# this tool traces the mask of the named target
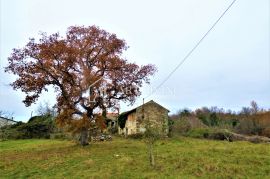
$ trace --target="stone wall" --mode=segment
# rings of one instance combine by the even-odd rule
[[[136,131],[139,132],[144,132],[145,130],[145,122],[148,121],[149,121],[150,125],[155,128],[160,132],[165,134],[166,136],[168,133],[168,110],[167,110],[154,102],[149,102],[151,103],[148,103],[143,106],[138,107],[136,110],[136,117],[137,121],[136,122],[137,127]]]
[[[166,135],[168,134],[168,113],[169,111],[163,107],[153,101],[148,102],[144,104],[144,105],[137,108],[129,114],[128,114],[125,126],[125,128],[121,129],[119,127],[119,134],[131,135],[132,134],[141,133],[145,132],[146,128],[145,127],[146,123],[150,123],[151,127],[155,128],[159,133]]]
[[[128,115],[125,127],[126,129],[126,134],[128,135],[135,134],[136,132],[136,126],[137,128],[136,123],[136,113],[134,113],[136,112],[132,113]]]

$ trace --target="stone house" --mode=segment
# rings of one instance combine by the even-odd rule
[[[117,125],[117,119],[119,115],[119,113],[107,113],[106,115],[107,127],[117,127],[118,123]]]
[[[168,116],[169,110],[157,103],[152,100],[140,106],[131,110],[123,113],[119,116],[118,120],[119,126],[119,131],[118,129],[119,134],[130,135],[139,133],[143,133],[146,129],[145,130],[146,121],[150,123],[150,125],[166,135],[168,134]]]
[[[0,115],[0,127],[2,127],[8,125],[16,124],[18,122],[13,120],[14,119],[9,119],[5,117],[1,117]]]

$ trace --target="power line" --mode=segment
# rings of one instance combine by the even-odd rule
[[[173,70],[169,74],[155,89],[147,96],[144,98],[147,98],[151,96],[153,94],[168,80],[177,70],[188,58],[196,49],[200,44],[212,30],[216,25],[222,18],[232,6],[236,1],[237,0],[233,0],[232,2],[227,8],[215,22],[211,27],[204,35],[196,44],[187,54]]]

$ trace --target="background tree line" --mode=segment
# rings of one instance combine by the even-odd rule
[[[235,112],[231,110],[224,110],[223,108],[219,108],[215,106],[213,107],[204,107],[193,110],[187,109],[189,108],[180,109],[177,113],[170,116],[171,130],[174,130],[174,132],[183,133],[187,132],[192,128],[201,128],[205,127],[218,128],[226,129],[240,134],[251,135],[260,135],[270,137],[270,110],[260,108],[256,102],[252,101],[248,107],[243,107],[239,112]]]

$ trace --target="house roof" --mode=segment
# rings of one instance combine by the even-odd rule
[[[123,129],[125,125],[127,118],[128,115],[136,111],[136,109],[142,107],[144,105],[150,104],[151,103],[157,105],[166,110],[169,112],[169,111],[168,109],[164,107],[152,100],[151,100],[146,103],[130,110],[125,112],[121,113],[118,118],[119,126]]]
[[[155,103],[153,104],[157,105],[166,110],[169,112],[171,112],[169,110],[156,102],[152,100],[151,100],[147,102],[142,105],[138,106],[137,107],[130,110],[122,113],[122,115],[127,115],[136,111],[136,109],[142,107],[144,105],[146,105],[150,103]]]
[[[105,120],[108,121],[117,121],[119,114],[118,112],[110,112],[106,113],[106,115]],[[99,113],[96,115],[104,117],[102,113]]]
[[[0,119],[4,119],[4,120],[17,123],[19,121],[15,121],[11,119],[9,119],[5,117],[0,116]]]

